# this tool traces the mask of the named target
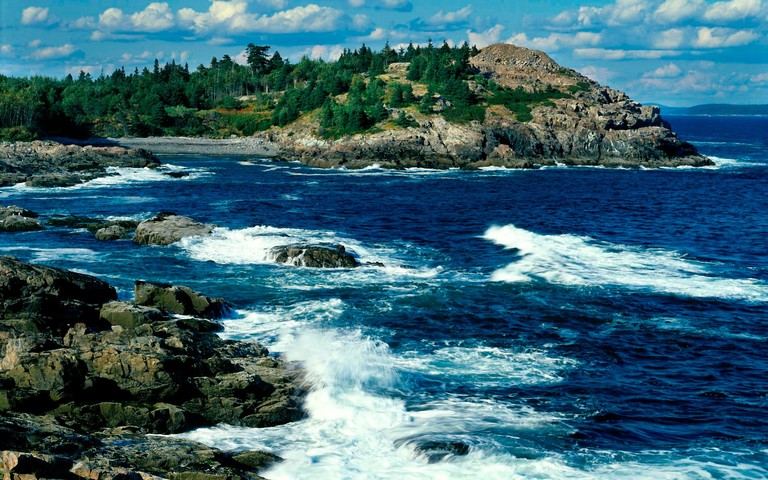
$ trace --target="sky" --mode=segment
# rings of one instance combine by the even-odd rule
[[[334,60],[344,48],[357,49],[362,43],[379,50],[388,41],[392,47],[428,42],[458,44],[466,41],[480,48],[501,41],[544,51],[562,65],[574,69],[603,84],[625,92],[638,102],[685,106],[707,103],[768,103],[768,0],[575,0],[439,0],[164,0],[0,0],[0,74],[15,76],[43,75],[61,78],[69,73],[111,74],[115,69],[151,68],[154,61],[188,63],[191,69],[226,55],[241,62],[246,44],[269,45],[294,62],[305,56]]]

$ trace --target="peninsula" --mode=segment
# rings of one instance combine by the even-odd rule
[[[281,59],[277,52],[267,57],[268,47],[249,45],[248,65],[239,65],[226,56],[194,71],[174,63],[128,74],[120,68],[111,76],[93,79],[86,74],[61,81],[30,79],[6,79],[15,89],[7,92],[55,99],[51,105],[15,96],[13,105],[20,113],[11,119],[0,119],[0,134],[9,139],[28,139],[42,136],[79,137],[79,142],[144,148],[155,153],[245,154],[286,159],[324,168],[362,168],[373,165],[389,168],[452,168],[475,169],[484,167],[531,168],[544,165],[583,165],[617,167],[664,167],[713,165],[691,145],[677,137],[655,106],[642,106],[622,92],[601,85],[571,69],[559,65],[545,53],[508,44],[496,44],[480,50],[467,46],[430,45],[398,50],[386,46],[378,53],[364,46],[356,50],[346,50],[337,61],[328,63],[305,58],[295,65]]]

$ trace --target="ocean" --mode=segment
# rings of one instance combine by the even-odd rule
[[[254,429],[221,425],[182,435],[225,450],[265,449],[285,459],[261,475],[271,479],[755,479],[768,477],[768,117],[669,117],[674,129],[716,162],[716,167],[661,169],[549,168],[526,170],[487,169],[475,172],[419,170],[389,171],[374,167],[356,171],[312,169],[302,165],[252,157],[164,156],[162,170],[112,169],[115,175],[70,188],[39,189],[19,186],[0,189],[0,201],[48,215],[59,214],[142,219],[166,210],[218,225],[211,237],[187,239],[168,247],[135,246],[131,241],[100,242],[84,230],[61,228],[0,236],[0,254],[95,275],[116,286],[121,299],[131,299],[135,279],[170,282],[230,300],[237,311],[224,321],[224,337],[260,341],[274,354],[302,364],[311,385],[304,421],[272,428]],[[326,270],[274,264],[271,248],[291,244],[342,244],[365,265],[353,270]],[[179,179],[164,174],[171,170],[190,174]]]

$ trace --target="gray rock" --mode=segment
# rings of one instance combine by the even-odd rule
[[[211,298],[194,291],[187,287],[167,284],[142,281],[136,281],[134,286],[135,302],[140,305],[156,307],[175,314],[189,315],[212,319],[224,317],[230,310],[229,304],[222,298]]]
[[[147,220],[140,223],[137,228],[133,239],[134,243],[141,245],[168,245],[176,242],[185,237],[207,235],[211,234],[213,230],[213,226],[200,223],[195,221],[189,217],[181,216],[171,213],[162,213],[151,219]]]
[[[157,308],[138,305],[126,302],[117,301],[108,303],[102,306],[99,317],[114,326],[119,326],[128,329],[133,329],[141,325],[154,323],[160,321],[164,321],[170,318]]]
[[[314,246],[287,246],[277,247],[272,250],[276,262],[314,268],[354,268],[361,265],[354,256],[346,251],[345,247],[340,244],[334,247]]]
[[[37,219],[38,215],[37,213],[27,210],[17,206],[10,206],[6,207],[0,207],[0,231],[14,232],[21,231],[31,231],[40,230],[44,228],[40,221]]]
[[[107,227],[101,228],[95,232],[95,239],[102,241],[113,241],[117,240],[126,239],[130,237],[130,231],[124,227],[117,225],[112,225]]]
[[[102,305],[117,298],[115,289],[97,278],[52,267],[23,263],[12,257],[0,257],[0,320],[26,319],[31,321],[39,331],[61,334],[77,322],[94,323],[98,321],[98,311]]]

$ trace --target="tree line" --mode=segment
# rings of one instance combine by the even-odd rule
[[[331,137],[367,131],[386,120],[403,127],[415,124],[407,109],[412,106],[423,114],[440,114],[452,122],[482,121],[488,104],[504,104],[525,121],[526,105],[564,94],[558,91],[530,92],[506,89],[476,74],[469,61],[478,50],[468,45],[450,46],[445,42],[437,48],[431,41],[425,46],[409,45],[396,51],[388,43],[378,52],[364,45],[355,50],[345,49],[338,60],[331,62],[304,57],[296,63],[283,59],[279,52],[270,53],[270,46],[250,44],[245,48],[246,64],[242,65],[225,55],[193,70],[174,61],[161,66],[157,59],[152,66],[130,72],[121,67],[109,75],[92,76],[85,72],[60,79],[39,76],[19,78],[0,75],[0,139],[30,139],[39,136],[63,136],[79,138],[94,136],[142,136],[161,135],[208,136],[247,135],[276,126],[289,125],[303,115],[316,111],[321,135]],[[399,81],[384,81],[382,77],[393,63],[408,64],[406,78]],[[413,85],[426,86],[426,93],[415,95]],[[470,88],[470,83],[481,86],[485,93],[479,95]]]

